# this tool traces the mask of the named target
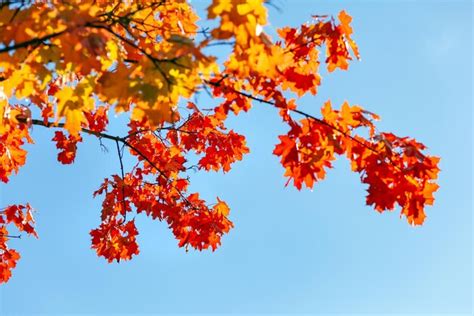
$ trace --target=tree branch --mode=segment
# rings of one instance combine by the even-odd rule
[[[0,233],[0,237],[12,238],[21,239],[21,235],[6,235],[2,233]]]
[[[296,113],[312,120],[318,123],[326,126],[340,133],[344,136],[368,149],[377,155],[382,156],[383,154],[376,149],[364,142],[345,132],[337,127],[332,125],[324,120],[302,111],[295,109],[289,109],[290,112]],[[241,91],[228,87],[224,87],[224,89],[227,89],[233,92],[253,100],[263,103],[271,105],[276,106],[276,102],[269,101],[262,98],[257,97],[248,93]],[[207,84],[216,87],[221,87],[221,83],[226,76],[217,81],[203,80]],[[387,158],[392,165],[399,170],[402,171],[402,169],[395,163],[391,157],[387,156],[383,156],[382,158]]]
[[[27,41],[4,47],[5,48],[0,48],[0,54],[21,48],[24,48],[33,45],[41,44],[45,41],[70,31],[67,27],[65,30],[47,35],[39,38],[35,38]]]
[[[127,136],[124,137],[116,136],[100,132],[96,132],[82,127],[81,131],[90,135],[96,136],[100,139],[103,138],[115,141],[118,147],[119,142],[123,144],[135,152],[139,156],[142,158],[154,168],[158,172],[159,176],[163,177],[166,181],[171,182],[171,179],[152,161],[144,154],[127,140]],[[59,123],[45,122],[41,120],[36,119],[32,119],[31,122],[34,125],[42,126],[48,128],[65,128],[65,123]],[[192,204],[181,191],[175,188],[182,199],[187,205],[192,205]],[[123,165],[121,153],[119,153],[120,160],[122,172],[122,180],[124,175],[123,170]]]
[[[126,220],[126,206],[125,197],[124,180],[125,182],[124,176],[124,172],[123,159],[122,153],[120,149],[119,142],[117,139],[115,142],[116,144],[117,152],[119,159],[121,172],[122,184],[121,188],[122,194],[122,203],[124,220],[123,221],[125,224]]]
[[[115,136],[109,134],[98,132],[93,131],[88,129],[82,128],[81,131],[90,135],[91,135],[95,136],[99,138],[103,138],[122,142],[122,138],[123,137]],[[62,123],[44,122],[43,120],[33,119],[32,118],[31,123],[34,125],[42,126],[48,128],[64,128],[66,124]]]

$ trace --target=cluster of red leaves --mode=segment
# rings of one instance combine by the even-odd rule
[[[88,123],[84,125],[84,127],[93,132],[98,133],[105,131],[109,122],[108,117],[108,111],[109,107],[107,106],[99,106],[94,110],[96,111],[90,111],[84,112],[85,117],[87,122]]]
[[[15,226],[18,232],[23,232],[38,237],[34,227],[34,220],[32,214],[32,210],[29,204],[24,205],[10,205],[0,210],[0,283],[7,282],[11,275],[11,270],[15,267],[20,255],[16,250],[12,249],[7,246],[7,242],[11,237],[7,225],[11,224]]]
[[[353,170],[360,173],[362,182],[368,184],[368,193],[366,201],[368,205],[373,205],[377,211],[393,210],[397,203],[401,208],[401,213],[406,216],[408,222],[414,225],[421,225],[426,217],[424,210],[426,205],[433,205],[434,200],[433,193],[440,187],[435,183],[439,170],[438,166],[439,158],[422,154],[425,146],[408,137],[399,137],[390,133],[381,133],[375,136],[371,145],[377,149],[377,153],[357,143],[352,145],[347,154],[351,160]]]
[[[104,256],[108,261],[128,259],[139,252],[136,237],[138,233],[133,220],[127,221],[127,212],[131,212],[133,206],[138,214],[143,212],[154,219],[167,222],[173,233],[178,240],[180,247],[192,247],[199,250],[206,249],[210,247],[215,250],[221,242],[221,237],[233,227],[232,222],[228,219],[229,209],[226,203],[220,200],[211,207],[195,193],[184,195],[184,190],[188,183],[185,179],[170,181],[165,179],[161,176],[157,176],[155,183],[150,183],[143,178],[145,172],[140,168],[136,168],[134,172],[126,174],[124,182],[117,174],[110,179],[106,179],[95,195],[104,194],[105,196],[102,206],[102,223],[99,228],[91,231],[92,241],[92,246],[99,256]]]
[[[221,237],[234,226],[228,218],[229,208],[224,201],[217,199],[217,203],[209,205],[196,193],[188,193],[189,178],[181,175],[189,168],[184,153],[192,151],[200,157],[196,167],[206,170],[229,171],[232,163],[242,159],[243,154],[248,152],[244,137],[226,129],[222,121],[217,119],[215,115],[205,115],[192,104],[188,104],[193,113],[179,126],[171,126],[153,130],[146,122],[131,121],[128,135],[124,141],[132,155],[137,157],[138,162],[131,172],[126,173],[122,176],[116,175],[106,179],[94,195],[104,195],[102,206],[102,223],[99,228],[91,231],[92,245],[98,255],[103,256],[110,261],[115,260],[129,259],[139,251],[136,241],[137,231],[133,221],[127,221],[127,214],[132,212],[143,213],[155,219],[167,222],[181,247],[192,247],[198,250],[210,248],[215,250],[221,242]]]
[[[203,154],[198,163],[199,168],[209,171],[210,170],[228,172],[231,168],[231,164],[243,158],[243,155],[250,151],[246,145],[245,137],[231,130],[227,132],[223,122],[222,117],[217,114],[211,115],[204,115],[193,103],[189,103],[188,107],[194,111],[187,119],[179,134],[175,130],[171,130],[168,135],[174,145],[185,151],[193,151],[197,154]]]
[[[58,154],[58,161],[64,164],[70,164],[74,162],[76,156],[77,148],[77,143],[82,142],[82,137],[78,134],[69,134],[67,137],[63,131],[55,131],[55,135],[51,140],[56,142],[56,147],[60,150]],[[85,117],[87,121],[83,124],[83,128],[88,130],[91,133],[99,133],[105,131],[108,124],[108,106],[100,106],[94,111],[90,111],[84,112]],[[48,108],[44,108],[42,112],[50,110]]]
[[[136,242],[136,237],[138,233],[133,219],[125,223],[119,222],[114,218],[112,218],[102,222],[99,228],[91,231],[92,241],[92,248],[96,249],[97,254],[106,258],[111,263],[114,259],[118,261],[122,259],[131,259],[132,256],[139,253],[138,245]]]
[[[291,60],[296,62],[286,68],[283,74],[286,82],[284,88],[288,87],[293,91],[300,95],[308,91],[316,95],[316,88],[320,83],[320,77],[317,72],[319,65],[319,49],[322,45],[326,44],[326,59],[327,69],[331,72],[338,68],[347,70],[349,63],[352,59],[349,48],[351,49],[356,58],[360,58],[357,46],[351,38],[352,30],[350,23],[352,19],[345,11],[341,11],[338,17],[341,23],[339,25],[335,24],[334,20],[327,20],[327,16],[314,16],[315,22],[311,24],[303,24],[298,30],[297,28],[285,27],[278,30],[279,35],[283,40],[285,54],[291,55]]]
[[[377,211],[393,210],[397,203],[401,208],[401,212],[407,219],[410,224],[418,225],[422,224],[426,216],[424,211],[425,205],[432,205],[434,200],[433,193],[439,188],[435,181],[439,172],[438,163],[440,158],[428,156],[422,153],[426,146],[406,137],[398,137],[390,133],[377,133],[373,122],[378,116],[357,106],[349,106],[346,102],[342,105],[341,110],[333,110],[328,101],[321,110],[323,119],[317,120],[310,118],[302,119],[299,123],[289,119],[290,131],[285,135],[279,136],[281,142],[275,147],[274,154],[281,157],[281,162],[286,170],[285,175],[291,179],[297,188],[301,189],[303,182],[309,189],[313,187],[314,182],[324,179],[326,172],[325,168],[331,168],[331,161],[335,160],[335,155],[346,155],[351,162],[353,171],[360,173],[362,182],[368,185],[367,205],[373,205]],[[368,139],[357,134],[360,128],[367,128]]]
[[[280,142],[274,149],[273,154],[281,157],[281,163],[285,169],[285,176],[289,177],[288,183],[293,178],[294,185],[300,190],[303,183],[309,188],[313,187],[314,182],[325,178],[326,173],[325,168],[331,168],[331,161],[335,159],[334,154],[338,147],[332,136],[332,130],[328,127],[317,123],[310,119],[303,119],[298,123],[291,121],[290,124],[291,128],[287,135],[283,135],[279,136]]]
[[[11,106],[5,103],[4,105],[0,104],[0,181],[7,183],[9,178],[13,172],[16,174],[21,166],[25,165],[27,152],[22,146],[26,143],[34,143],[29,134],[28,121],[30,117],[25,108],[21,106]],[[0,96],[0,103],[2,102],[1,95]]]
[[[58,161],[64,164],[69,164],[73,163],[76,155],[77,147],[77,143],[82,141],[82,137],[79,135],[70,135],[66,136],[62,131],[55,131],[55,135],[51,140],[56,142],[56,147],[60,150],[58,154]]]

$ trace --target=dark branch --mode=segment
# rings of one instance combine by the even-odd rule
[[[21,235],[6,235],[2,233],[0,233],[0,237],[12,238],[21,239]]]
[[[129,39],[126,38],[112,30],[110,27],[104,25],[91,23],[86,23],[85,26],[91,28],[102,29],[106,31],[117,38],[118,39],[136,49],[146,56],[151,61],[156,65],[156,63],[160,63],[167,62],[172,63],[176,65],[184,67],[176,62],[176,60],[180,57],[176,57],[171,59],[161,59],[154,56],[148,53],[141,47]],[[135,61],[127,60],[130,62],[134,62]]]
[[[121,188],[122,194],[122,203],[124,220],[123,221],[125,224],[126,220],[126,209],[125,194],[124,183],[125,179],[124,176],[123,155],[120,148],[118,140],[114,141],[116,142],[117,153],[119,158],[121,172],[122,184]]]
[[[318,123],[326,126],[340,133],[344,136],[357,143],[363,146],[376,154],[382,156],[381,152],[364,142],[345,132],[337,127],[332,125],[324,120],[316,117],[312,115],[296,109],[289,109],[290,112],[296,113],[312,120]],[[226,89],[243,96],[256,101],[274,106],[276,106],[275,102],[267,100],[257,97],[245,92],[241,91],[228,87],[223,87]],[[216,87],[221,87],[221,82],[225,76],[217,81],[203,80],[207,84]],[[392,165],[401,171],[400,167],[393,161],[391,157],[387,156],[382,157],[387,158]]]
[[[99,138],[109,139],[111,140],[123,142],[122,137],[116,136],[111,135],[109,134],[98,132],[93,131],[88,129],[82,128],[81,131],[88,134],[95,136]],[[62,123],[59,123],[45,122],[41,120],[36,119],[32,119],[31,122],[33,125],[37,125],[49,128],[64,128],[66,124]]]
[[[159,176],[163,177],[166,181],[171,182],[171,179],[152,161],[138,149],[127,140],[127,136],[124,137],[116,136],[104,133],[92,131],[88,129],[82,128],[81,131],[88,134],[98,137],[99,139],[103,139],[101,138],[112,140],[116,142],[118,147],[119,142],[123,144],[135,152],[139,156],[147,162],[158,172]],[[65,123],[59,123],[45,122],[41,120],[36,119],[32,119],[31,122],[33,125],[37,125],[49,128],[65,128]],[[192,204],[181,191],[175,188],[182,199],[186,204],[191,205]],[[123,169],[122,155],[119,151],[119,156],[121,164],[122,172],[122,177],[124,176]]]
[[[14,45],[3,47],[5,48],[0,48],[0,54],[21,48],[24,48],[30,46],[41,44],[50,39],[56,37],[69,31],[69,29],[65,29],[65,30],[47,35],[39,38],[35,38],[24,42],[18,43]]]

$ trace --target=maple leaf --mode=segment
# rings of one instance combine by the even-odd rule
[[[223,201],[218,198],[217,197],[218,203],[214,206],[214,210],[219,214],[223,216],[228,216],[230,211],[230,210],[227,204]]]

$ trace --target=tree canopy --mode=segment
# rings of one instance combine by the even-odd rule
[[[140,251],[135,238],[138,234],[132,214],[142,213],[156,220],[165,221],[178,241],[179,247],[215,250],[221,243],[221,239],[233,226],[229,216],[230,209],[224,200],[206,201],[196,192],[190,192],[188,173],[192,170],[228,172],[249,151],[244,136],[226,127],[227,117],[251,110],[251,106],[265,106],[278,112],[289,131],[279,136],[273,154],[279,157],[288,181],[298,189],[313,187],[315,183],[324,179],[327,171],[338,156],[345,156],[367,187],[366,203],[379,212],[399,208],[410,224],[421,225],[425,218],[425,207],[434,203],[439,158],[426,154],[426,146],[412,138],[379,131],[376,126],[379,115],[347,102],[335,107],[329,100],[323,104],[318,115],[299,110],[298,99],[306,94],[316,95],[321,81],[319,70],[322,64],[329,72],[348,69],[350,60],[359,58],[358,48],[352,37],[351,17],[343,10],[336,17],[315,15],[301,26],[279,28],[275,39],[265,32],[268,12],[264,0],[213,0],[207,10],[207,17],[199,17],[187,1],[125,1],[6,1],[0,5],[0,180],[5,183],[27,162],[26,145],[35,143],[30,132],[32,125],[53,129],[52,139],[58,150],[58,161],[63,164],[74,163],[78,144],[86,134],[111,142],[117,151],[119,172],[103,180],[93,195],[103,197],[100,226],[91,231],[93,249],[110,262],[130,259]],[[20,255],[6,243],[15,236],[11,229],[36,236],[32,206],[24,204],[6,205],[0,211],[0,283],[8,281]],[[126,135],[113,135],[107,131],[112,112],[128,119]],[[220,103],[214,107],[194,101],[197,93],[207,93]],[[229,54],[221,61],[214,50],[219,46],[229,47]],[[123,164],[124,155],[135,157],[135,165],[128,171]]]

